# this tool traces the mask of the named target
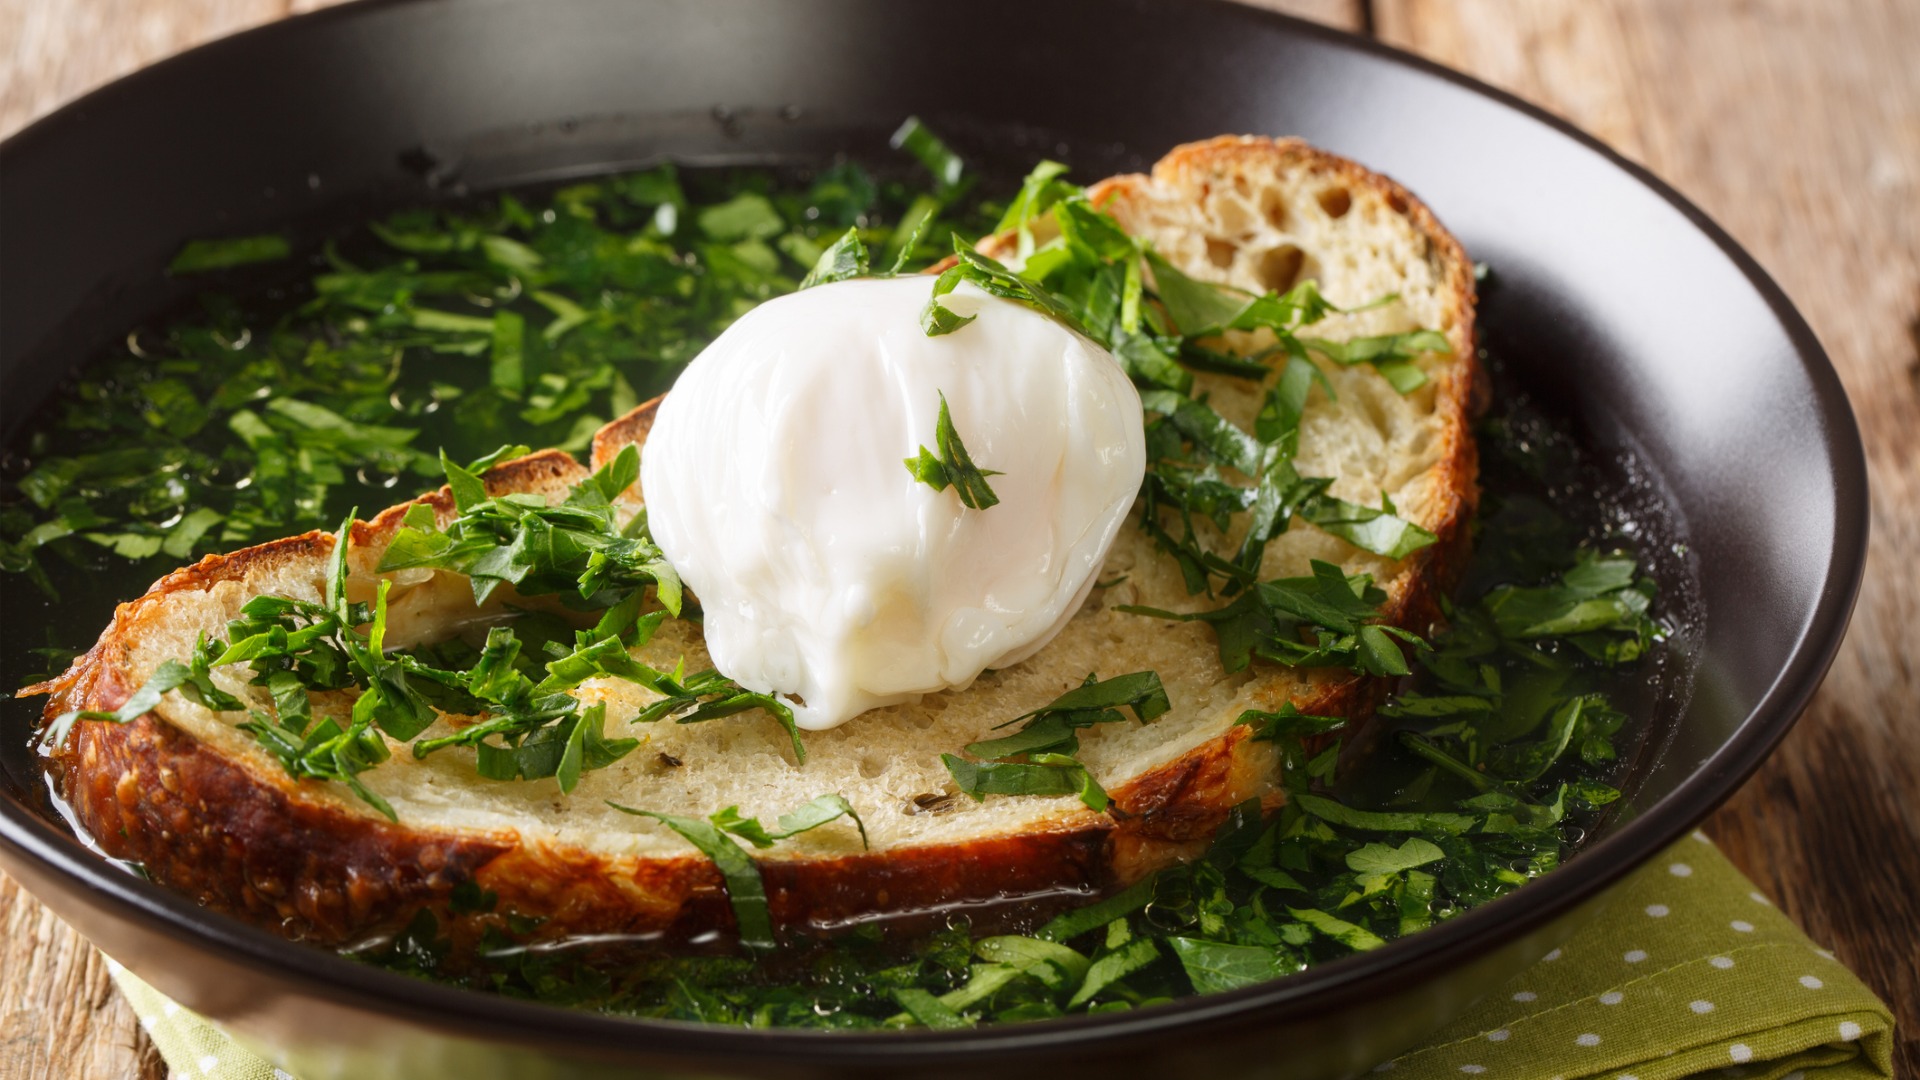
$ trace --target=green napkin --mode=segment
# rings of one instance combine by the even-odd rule
[[[1618,885],[1603,913],[1567,943],[1420,1047],[1374,1069],[1395,1079],[1481,1077],[1487,1080],[1671,1080],[1710,1073],[1753,1080],[1832,1080],[1891,1077],[1893,1019],[1888,1010],[1832,953],[1815,946],[1697,831]],[[215,1025],[168,1000],[115,963],[111,972],[176,1077],[218,1080],[293,1080],[222,1034]]]

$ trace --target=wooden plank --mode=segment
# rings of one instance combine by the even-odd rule
[[[5,0],[0,3],[0,42],[5,42],[6,54],[0,65],[0,133],[9,133],[66,101],[139,68],[203,42],[285,16],[289,0]]]
[[[1367,0],[1244,0],[1250,5],[1280,12],[1349,31],[1363,31],[1367,15]]]
[[[1920,4],[1895,0],[1691,0],[1375,0],[1375,27],[1383,39],[1513,91],[1584,127],[1678,187],[1739,239],[1783,286],[1820,335],[1850,395],[1866,441],[1874,503],[1868,569],[1848,640],[1808,714],[1758,774],[1707,826],[1734,860],[1818,940],[1828,943],[1894,1007],[1903,1032],[1901,1075],[1920,1075],[1920,988],[1914,928],[1920,925],[1920,722],[1920,669],[1910,643],[1920,612],[1920,363],[1920,68],[1911,61],[1920,36]]]
[[[156,1080],[166,1072],[124,998],[113,989],[103,957],[0,873],[0,1080],[67,1080],[74,1077]]]

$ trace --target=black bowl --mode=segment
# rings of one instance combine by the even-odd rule
[[[902,115],[920,113],[977,158],[1016,169],[1043,155],[1068,157],[1082,178],[1137,165],[1176,143],[1223,132],[1294,133],[1393,175],[1418,193],[1499,278],[1482,311],[1524,384],[1577,419],[1600,452],[1631,451],[1672,512],[1696,573],[1698,615],[1675,648],[1696,673],[1690,702],[1669,700],[1620,810],[1566,867],[1506,898],[1390,946],[1263,986],[1142,1011],[953,1033],[837,1034],[750,1031],[606,1018],[423,984],[281,940],[210,914],[109,864],[44,815],[20,732],[6,737],[9,781],[0,808],[0,864],[82,933],[163,991],[239,1032],[304,1077],[737,1076],[1171,1074],[1321,1076],[1356,1071],[1413,1043],[1568,936],[1618,879],[1697,823],[1756,767],[1803,709],[1839,644],[1863,567],[1868,505],[1862,448],[1842,388],[1810,329],[1752,259],[1679,195],[1574,130],[1503,94],[1374,44],[1228,3],[1157,0],[981,0],[964,6],[895,0],[372,0],[248,33],[167,61],[78,101],[0,147],[0,431],[14,431],[80,355],[179,298],[159,269],[185,238],[289,227],[404,201],[652,163],[812,160],[837,151],[876,158]]]

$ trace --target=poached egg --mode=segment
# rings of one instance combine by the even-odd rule
[[[1140,486],[1146,459],[1140,399],[1126,374],[1107,350],[1042,313],[965,284],[942,301],[974,321],[945,336],[928,337],[919,324],[933,281],[919,276],[832,283],[771,300],[738,319],[691,363],[661,404],[642,452],[641,484],[654,540],[704,609],[706,643],[715,667],[745,689],[780,695],[806,730],[832,728],[865,711],[968,685],[984,670],[1008,666],[1036,652],[1057,634],[1083,602]],[[904,462],[924,446],[938,453],[936,422],[943,393],[958,437],[1001,501],[983,510],[967,509],[952,486],[938,491],[911,475]]]

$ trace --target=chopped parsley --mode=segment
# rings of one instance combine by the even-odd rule
[[[757,864],[732,838],[740,838],[760,849],[843,818],[850,819],[859,832],[863,848],[867,846],[866,827],[848,801],[839,794],[820,795],[778,819],[776,831],[769,831],[755,818],[740,816],[737,806],[730,806],[703,819],[676,816],[635,809],[611,801],[607,805],[622,812],[659,821],[690,842],[713,862],[722,875],[741,941],[751,949],[770,949],[776,942],[765,887]]]
[[[1423,639],[1398,627],[1372,621],[1385,597],[1366,574],[1348,575],[1329,563],[1311,560],[1312,576],[1253,582],[1233,601],[1220,609],[1184,614],[1131,604],[1118,610],[1170,620],[1207,622],[1215,630],[1224,669],[1233,673],[1247,668],[1254,656],[1293,667],[1342,667],[1368,675],[1397,676],[1409,673],[1401,643],[1420,649],[1428,647]]]
[[[1000,725],[1005,727],[1026,721],[1019,731],[1004,737],[970,743],[964,751],[982,761],[973,761],[948,753],[941,760],[961,791],[978,801],[989,795],[1077,795],[1090,810],[1105,811],[1109,800],[1102,786],[1073,755],[1080,747],[1075,731],[1098,724],[1124,722],[1123,707],[1131,711],[1138,722],[1146,724],[1166,712],[1171,704],[1156,672],[1147,671],[1103,680],[1090,673],[1082,685],[1038,709]]]
[[[284,236],[276,234],[264,234],[253,236],[214,240],[195,240],[187,243],[169,264],[168,273],[174,275],[203,272],[256,263],[277,261],[291,257],[291,246]]]
[[[1003,474],[996,470],[983,470],[976,466],[954,426],[945,395],[941,392],[936,427],[936,443],[939,449],[938,455],[920,445],[917,456],[904,459],[904,466],[916,481],[926,484],[938,492],[952,486],[962,505],[974,510],[983,510],[998,504],[999,500],[985,477]]]

